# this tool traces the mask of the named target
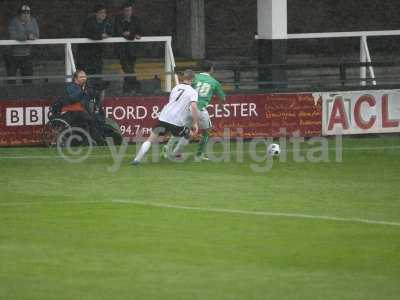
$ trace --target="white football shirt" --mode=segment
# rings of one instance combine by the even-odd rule
[[[182,127],[185,125],[187,118],[191,115],[190,106],[192,102],[198,102],[198,93],[190,85],[186,84],[179,84],[174,87],[170,94],[169,101],[163,108],[159,116],[159,120],[167,123]]]

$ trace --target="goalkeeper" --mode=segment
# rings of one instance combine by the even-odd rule
[[[198,92],[198,100],[197,105],[199,112],[199,128],[201,136],[200,137],[199,142],[195,156],[195,161],[209,160],[207,156],[204,152],[209,138],[209,131],[212,125],[207,109],[207,107],[210,103],[214,94],[218,96],[219,103],[222,104],[225,100],[225,94],[222,89],[220,84],[212,75],[214,71],[214,66],[212,62],[206,60],[202,62],[201,67],[202,73],[196,74],[191,86]],[[179,142],[180,147],[172,150],[173,145],[179,140],[177,137],[172,137],[164,148],[161,155],[165,158],[172,152],[174,156],[179,158],[183,146],[189,143],[188,139],[184,137],[180,138]],[[188,124],[192,124],[192,120],[189,118],[186,123]]]

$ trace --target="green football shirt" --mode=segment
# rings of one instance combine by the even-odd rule
[[[213,95],[216,94],[221,98],[225,98],[225,94],[222,89],[221,84],[208,73],[200,73],[195,75],[195,78],[193,79],[192,86],[198,93],[198,100],[197,105],[199,110],[203,110],[211,101]]]

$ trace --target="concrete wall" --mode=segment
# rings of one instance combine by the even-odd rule
[[[229,0],[220,1],[216,0],[208,0],[206,3],[206,55],[211,58],[225,56],[255,56],[256,44],[254,39],[257,29],[257,0],[249,0],[245,1]]]
[[[288,4],[288,29],[289,33],[323,31],[355,31],[400,29],[400,20],[398,16],[400,9],[400,1],[396,0],[287,0]]]

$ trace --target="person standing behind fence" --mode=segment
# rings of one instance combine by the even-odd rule
[[[140,39],[142,34],[142,28],[140,19],[135,15],[133,13],[133,8],[131,2],[127,2],[122,5],[122,10],[121,14],[116,16],[114,22],[114,35],[118,37],[122,36],[126,39],[131,41],[135,39]],[[122,69],[125,74],[131,74],[135,72],[135,61],[136,63],[135,47],[133,43],[124,43],[115,45],[115,53],[119,59]],[[123,83],[123,93],[134,93],[140,91],[140,83],[135,76],[131,77],[125,76]]]
[[[81,37],[96,40],[101,40],[110,37],[112,34],[112,25],[107,18],[107,14],[105,6],[102,4],[97,4],[94,9],[94,15],[89,16],[84,22],[81,32]],[[79,44],[78,49],[78,53],[77,68],[83,70],[88,74],[95,74],[99,75],[102,74],[103,66],[104,44]]]
[[[7,75],[8,74],[9,64],[9,60],[11,48],[10,46],[0,46],[0,53],[3,59],[5,71]],[[8,31],[6,28],[5,23],[4,25],[1,21],[0,24],[0,40],[7,40],[9,37]],[[2,83],[0,80],[0,87]],[[0,75],[0,76],[1,77],[3,74]]]
[[[39,27],[35,18],[31,16],[31,9],[28,5],[24,4],[18,8],[18,14],[10,23],[8,29],[10,39],[14,40],[23,41],[34,40],[39,38]],[[31,54],[31,46],[27,45],[19,45],[17,46],[13,46],[10,55],[7,55],[7,59],[6,64],[8,77],[15,77],[19,69],[21,76],[33,76],[33,58]],[[32,79],[23,79],[23,83],[31,83]],[[15,84],[17,80],[9,80],[8,83]]]

